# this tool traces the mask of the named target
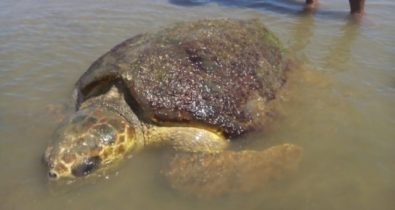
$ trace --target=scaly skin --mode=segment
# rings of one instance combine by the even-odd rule
[[[127,107],[123,103],[123,99],[119,94],[118,90],[114,88],[102,97],[89,100],[81,106],[81,109],[64,122],[61,128],[56,131],[57,140],[48,147],[45,154],[45,159],[49,168],[49,177],[53,179],[72,178],[85,176],[95,171],[100,171],[105,169],[122,159],[128,154],[138,151],[147,146],[166,146],[176,150],[191,152],[195,152],[214,153],[223,151],[228,145],[228,141],[219,133],[214,132],[201,128],[172,126],[170,127],[157,126],[150,124],[140,122],[136,116],[126,119],[122,115],[115,107]],[[97,105],[97,100],[110,102],[121,105],[112,107],[101,105]]]
[[[301,156],[298,147],[291,145],[282,145],[262,151],[226,151],[230,139],[238,138],[245,134],[261,130],[269,118],[270,105],[286,81],[290,63],[278,39],[257,20],[245,21],[241,20],[217,19],[181,23],[155,33],[138,35],[121,43],[95,61],[77,82],[74,95],[76,112],[66,120],[58,130],[55,140],[47,149],[45,158],[49,168],[49,176],[53,179],[72,178],[90,176],[113,166],[128,155],[136,152],[147,146],[164,146],[187,153],[183,160],[175,156],[169,167],[169,173],[163,172],[174,188],[198,193],[200,186],[206,197],[235,191],[239,188],[244,192],[263,178],[262,183],[288,172],[298,164]],[[206,181],[205,177],[212,180],[201,185],[197,181]],[[233,180],[242,184],[232,185]],[[231,186],[241,186],[236,189]]]
[[[88,107],[77,112],[64,122],[64,126],[57,131],[57,142],[48,147],[45,154],[45,158],[48,164],[50,177],[56,179],[68,177],[69,178],[84,176],[100,168],[105,168],[107,165],[123,158],[126,153],[134,149],[138,150],[143,145],[142,141],[135,141],[131,139],[143,139],[142,134],[138,126],[133,126],[118,114],[110,110],[106,110],[101,107]]]
[[[74,180],[78,177],[83,177],[103,171],[114,165],[129,154],[137,152],[146,146],[161,146],[168,147],[181,152],[172,158],[169,165],[162,173],[169,182],[171,187],[182,192],[205,198],[231,193],[248,192],[263,188],[272,181],[278,180],[292,173],[298,166],[301,159],[301,147],[289,144],[284,144],[272,147],[262,151],[226,151],[229,141],[220,133],[197,127],[161,126],[140,122],[136,116],[124,118],[119,110],[127,107],[122,96],[117,89],[113,88],[103,96],[87,100],[76,113],[63,123],[62,127],[58,129],[56,141],[47,148],[45,156],[49,169],[49,177],[56,180],[63,179],[69,179]],[[105,106],[111,101],[111,105],[118,104],[114,106]],[[103,102],[100,106],[99,101]]]

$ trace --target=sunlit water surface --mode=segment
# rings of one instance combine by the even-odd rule
[[[202,209],[395,209],[395,26],[395,3],[390,0],[367,1],[367,14],[361,22],[357,23],[348,17],[348,0],[321,1],[321,10],[312,16],[300,15],[301,1],[218,1],[207,4],[189,4],[185,1],[89,0],[50,1],[46,0],[1,0],[0,6],[0,209]],[[262,148],[284,142],[298,144],[304,148],[304,159],[299,172],[292,179],[256,193],[205,200],[185,196],[170,189],[158,174],[160,156],[154,151],[142,153],[125,162],[111,176],[69,188],[54,188],[47,185],[46,172],[40,161],[43,152],[56,125],[56,113],[48,113],[48,108],[62,104],[69,104],[74,83],[93,61],[116,44],[138,33],[153,31],[170,23],[208,17],[259,18],[278,35],[288,49],[300,61],[302,68],[294,71],[293,82],[278,108],[280,115],[268,133],[258,138],[247,141],[241,146],[251,148]]]

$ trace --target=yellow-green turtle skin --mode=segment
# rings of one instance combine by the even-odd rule
[[[217,133],[201,128],[181,126],[156,126],[152,124],[143,123],[131,112],[127,119],[121,114],[122,110],[129,109],[122,96],[116,88],[113,88],[105,94],[89,100],[82,104],[79,110],[72,115],[59,127],[55,133],[55,140],[47,147],[44,158],[49,168],[49,178],[57,180],[64,178],[72,179],[78,177],[83,177],[88,175],[95,171],[102,171],[122,159],[128,154],[138,151],[146,146],[158,146],[169,147],[175,150],[180,150],[190,152],[201,152],[214,153],[223,151],[228,145],[228,141],[221,133]]]
[[[49,177],[54,180],[91,176],[107,169],[127,156],[151,145],[168,147],[180,152],[187,152],[191,156],[175,156],[164,175],[174,188],[207,196],[236,191],[230,187],[231,177],[238,173],[238,180],[263,177],[265,182],[277,176],[292,171],[300,161],[301,148],[290,144],[279,145],[263,151],[227,151],[230,140],[239,139],[244,134],[259,130],[264,126],[267,118],[268,107],[286,80],[288,61],[278,39],[257,20],[242,20],[216,19],[179,23],[155,33],[138,35],[121,43],[95,61],[76,83],[75,94],[75,113],[70,116],[57,129],[54,141],[50,143],[45,153],[45,160],[49,169]],[[200,184],[199,175],[210,178],[210,182]],[[246,182],[242,191],[248,191],[250,182]],[[229,176],[221,182],[221,176]],[[215,189],[210,186],[221,186]]]
[[[92,106],[81,110],[72,115],[57,131],[56,142],[50,145],[47,149],[45,155],[46,160],[50,169],[49,174],[51,178],[58,179],[64,177],[72,178],[77,177],[82,177],[95,170],[100,166],[104,166],[109,164],[124,157],[125,152],[137,147],[138,141],[132,140],[138,134],[133,126],[118,114],[111,111]]]

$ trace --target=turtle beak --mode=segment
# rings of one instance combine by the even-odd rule
[[[57,173],[52,170],[49,170],[48,175],[49,179],[52,180],[56,180],[58,177]]]
[[[51,152],[53,148],[54,147],[51,146],[47,147],[47,148],[42,156],[41,161],[43,162],[41,163],[47,164],[49,163],[49,159]]]
[[[53,180],[58,178],[58,174],[51,168],[53,168],[53,164],[50,163],[50,154],[52,150],[52,147],[48,147],[45,152],[42,156],[41,160],[43,164],[45,164],[48,168],[49,169],[48,176],[50,180]]]

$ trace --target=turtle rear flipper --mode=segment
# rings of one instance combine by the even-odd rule
[[[163,174],[173,189],[199,197],[207,198],[215,196],[238,193],[250,192],[263,189],[269,184],[273,182],[282,180],[292,173],[297,169],[302,158],[302,152],[300,147],[290,144],[281,144],[262,151],[253,151],[249,150],[241,151],[226,151],[219,153],[180,153],[175,155],[171,161],[167,169],[163,170]]]

